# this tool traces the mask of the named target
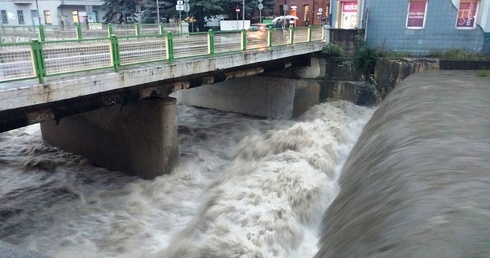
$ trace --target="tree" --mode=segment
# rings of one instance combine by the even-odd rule
[[[144,3],[142,10],[142,17],[141,22],[144,23],[155,23],[157,19],[157,15],[156,0],[146,0]],[[176,1],[171,1],[159,0],[159,14],[161,21],[164,17],[167,18],[167,19],[174,16],[175,14],[175,9]]]
[[[102,10],[106,12],[103,18],[104,22],[109,22],[128,23],[133,21],[133,17],[136,12],[136,7],[139,1],[137,0],[105,0],[102,6]]]

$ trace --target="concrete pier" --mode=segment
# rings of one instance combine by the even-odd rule
[[[176,98],[148,98],[122,106],[116,105],[105,108],[62,119],[56,125],[56,121],[41,122],[42,135],[45,141],[66,151],[82,155],[95,164],[109,169],[122,171],[130,175],[140,176],[145,179],[150,179],[163,174],[171,172],[178,159],[178,139],[176,109]]]
[[[316,80],[302,79],[293,79],[276,77],[258,76],[251,76],[190,89],[182,90],[175,93],[179,103],[187,105],[214,109],[222,111],[227,111],[269,118],[285,118],[287,119],[298,116],[311,107],[319,103],[319,97],[320,85]]]

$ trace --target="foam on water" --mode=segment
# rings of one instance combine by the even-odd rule
[[[322,213],[338,192],[337,180],[340,169],[360,130],[372,113],[372,109],[358,107],[346,102],[333,102],[316,106],[297,120],[284,121],[264,120],[233,114],[182,106],[178,108],[179,119],[180,157],[179,164],[172,173],[152,180],[143,180],[93,166],[82,157],[64,152],[43,144],[38,126],[32,126],[0,134],[0,239],[54,257],[173,257],[311,257],[317,252],[318,231]]]

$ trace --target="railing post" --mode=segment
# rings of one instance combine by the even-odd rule
[[[44,78],[46,75],[45,63],[43,53],[42,46],[41,42],[37,39],[33,39],[31,43],[31,53],[35,72],[36,76],[38,79],[40,84],[44,84]]]
[[[289,27],[290,36],[289,40],[289,44],[293,44],[294,42],[294,35],[295,27],[293,26],[294,27]]]
[[[310,42],[312,41],[312,26],[310,25],[308,26],[308,30],[307,34],[308,33],[307,37],[307,41]]]
[[[45,27],[44,25],[39,25],[39,39],[42,43],[43,42],[46,40],[46,36]]]
[[[208,43],[208,54],[211,55],[215,53],[214,34],[213,30],[211,29],[209,29],[207,33]]]
[[[119,71],[120,63],[119,48],[118,41],[117,37],[113,34],[111,35],[110,36],[110,40],[111,58],[111,62],[114,69],[114,71],[118,72]]]
[[[173,39],[173,37],[172,33],[168,32],[166,36],[166,45],[167,59],[170,61],[172,61],[174,58]]]
[[[272,47],[272,28],[268,28],[267,31],[267,46],[268,48]]]
[[[325,25],[322,30],[322,39],[326,44],[330,43],[330,27],[329,25]]]
[[[80,23],[78,23],[76,27],[77,40],[82,40],[82,28]]]
[[[140,23],[136,23],[135,26],[135,28],[136,36],[140,36],[141,34],[141,25]]]
[[[159,25],[159,34],[162,35],[165,33],[164,26],[163,22],[162,24],[161,22]]]
[[[247,30],[243,29],[241,31],[241,50],[246,50],[247,44],[247,40],[246,31]]]
[[[109,23],[107,28],[108,30],[108,37],[112,37],[110,36],[113,35],[113,28],[111,23]]]

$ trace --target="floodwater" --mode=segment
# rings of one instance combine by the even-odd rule
[[[313,257],[318,250],[317,246],[322,214],[340,190],[337,181],[342,166],[364,125],[374,112],[372,108],[360,107],[344,101],[335,101],[315,106],[301,117],[294,120],[270,120],[183,106],[178,107],[180,162],[172,173],[152,180],[143,180],[94,166],[80,156],[67,153],[43,143],[38,124],[0,134],[0,240],[52,257],[300,257]]]

